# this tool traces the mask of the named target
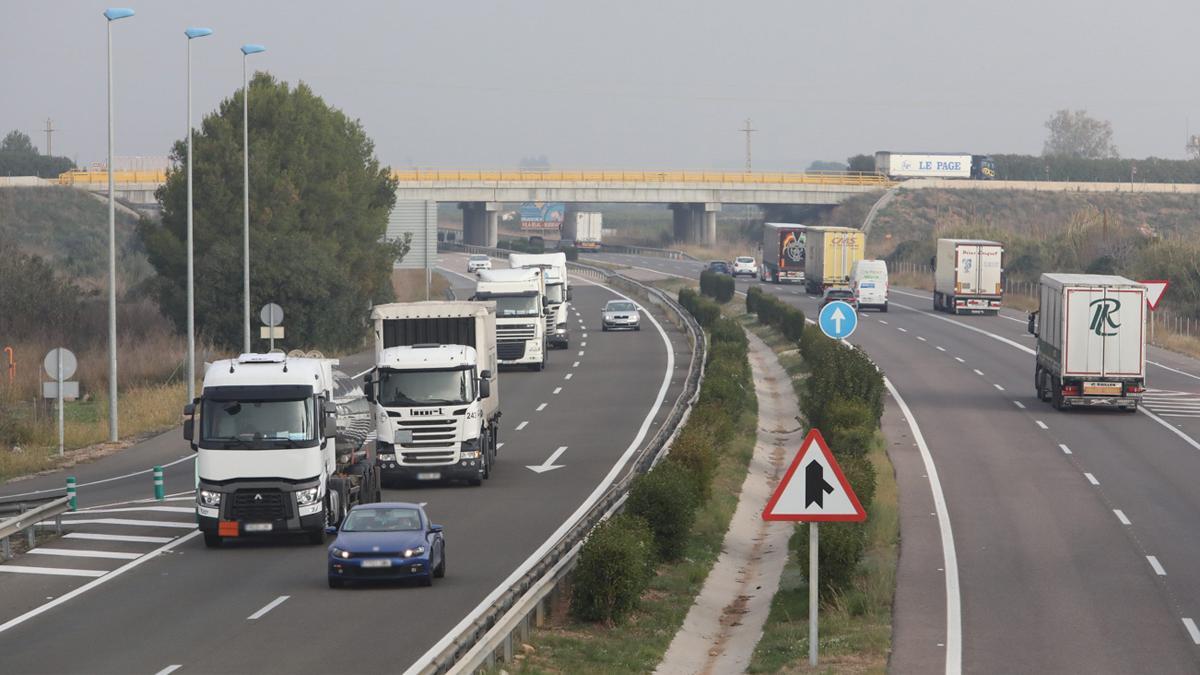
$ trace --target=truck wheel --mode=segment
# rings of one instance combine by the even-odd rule
[[[219,548],[222,544],[223,538],[215,532],[204,531],[203,534],[205,546],[208,548]]]
[[[1063,410],[1064,406],[1062,396],[1062,392],[1061,383],[1054,379],[1051,384],[1051,399],[1052,407],[1056,410]]]
[[[338,478],[334,478],[329,480],[326,508],[326,520],[328,525],[334,527],[340,526],[346,514],[347,506],[347,491],[344,482]]]

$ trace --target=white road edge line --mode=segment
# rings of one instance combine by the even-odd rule
[[[248,617],[247,620],[257,620],[291,597],[288,595],[281,595]]]
[[[961,602],[956,551],[947,506],[934,461],[914,416],[896,388],[885,376],[884,383],[901,410],[917,443],[929,481],[939,525],[944,562],[946,593],[946,634],[945,647],[946,651],[945,670],[946,675],[959,675],[962,671],[962,633]]]
[[[1200,629],[1198,629],[1196,624],[1191,618],[1185,617],[1182,620],[1194,643],[1200,646]]]
[[[666,398],[675,368],[675,357],[670,338],[657,319],[650,312],[646,315],[657,329],[662,339],[667,358],[662,382],[655,401],[645,417],[635,437],[604,478],[572,514],[524,561],[453,628],[405,671],[405,675],[415,675],[421,672],[430,661],[441,652],[519,579],[527,573],[599,500],[624,469],[645,438]],[[600,287],[627,301],[634,302],[631,298],[607,286]]]
[[[78,483],[77,488],[81,488],[115,481],[142,475],[150,474],[153,472],[153,468],[143,470],[84,483]],[[10,498],[27,496],[52,492],[61,492],[63,487],[57,487],[16,494],[5,494],[0,496],[6,499]],[[195,454],[176,459],[160,466],[164,469],[168,468],[186,461],[195,459]]]
[[[1158,576],[1166,576],[1165,570],[1161,564],[1155,556],[1151,555],[1147,555],[1146,557],[1149,563],[1152,567]]]
[[[1122,510],[1118,509],[1113,509],[1114,513],[1122,524],[1127,525],[1131,525],[1130,519],[1124,514]]]
[[[1089,482],[1093,485],[1098,486],[1099,482],[1092,473],[1086,472],[1085,471],[1084,475]]]
[[[201,534],[199,530],[195,530],[150,552],[138,559],[131,561],[112,571],[50,601],[0,625],[0,634],[35,617],[117,577],[142,564],[159,556],[162,552],[175,547]]]
[[[1063,444],[1059,444],[1059,446],[1063,453],[1069,455],[1073,454],[1072,452],[1067,445]]]

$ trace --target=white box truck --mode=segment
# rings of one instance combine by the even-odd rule
[[[353,444],[338,443],[333,360],[269,354],[244,354],[234,359],[219,360],[207,366],[200,396],[184,409],[183,435],[196,453],[196,511],[198,527],[208,548],[219,546],[227,538],[284,533],[304,533],[313,544],[323,543],[326,527],[338,525],[352,504],[380,501],[380,477],[360,438]]]
[[[1002,304],[1003,288],[1003,245],[998,242],[983,240],[941,238],[937,241],[934,261],[934,284],[933,309],[955,314],[968,313],[997,314]]]
[[[766,222],[763,227],[761,280],[773,283],[805,282],[805,245],[807,228],[804,224]]]
[[[374,413],[376,436],[376,461],[383,478],[422,481],[463,480],[476,487],[489,477],[497,452],[500,397],[496,352],[496,309],[492,303],[457,301],[430,301],[377,305],[372,309],[375,343],[375,366],[365,378],[364,391]]]
[[[862,231],[852,228],[827,226],[829,227],[809,227],[806,232],[805,277],[806,288],[809,293],[820,294],[827,288],[837,286],[849,288],[851,271],[855,262],[862,259],[865,251],[865,237]]]
[[[525,365],[534,370],[543,370],[546,364],[547,352],[546,318],[552,315],[548,307],[543,274],[541,269],[480,270],[473,300],[492,301],[496,307],[496,340],[497,356],[501,365]]]
[[[962,153],[916,153],[881,151],[874,155],[876,172],[895,179],[916,178],[955,178],[984,180],[993,179],[996,175],[995,164],[991,156]]]
[[[1090,406],[1109,406],[1135,412],[1145,390],[1146,312],[1146,289],[1141,284],[1120,276],[1087,274],[1041,274],[1039,286],[1039,309],[1030,314],[1028,329],[1037,338],[1035,387],[1041,400],[1051,402],[1056,409]]]
[[[851,287],[858,301],[859,309],[873,308],[883,312],[888,312],[889,279],[886,262],[882,260],[859,260],[854,263],[851,269]]]
[[[603,224],[602,212],[575,212],[572,218],[567,218],[562,235],[562,239],[572,241],[577,248],[584,250],[596,250],[601,247]]]
[[[568,304],[572,297],[569,279],[567,273],[566,254],[562,252],[539,254],[513,253],[509,257],[509,263],[512,268],[538,268],[543,270],[548,307],[554,314],[546,318],[546,328],[549,345],[564,349],[569,348],[569,333]]]

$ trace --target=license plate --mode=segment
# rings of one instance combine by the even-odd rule
[[[438,480],[441,478],[441,474],[437,472],[431,472],[427,473],[417,473],[417,480]]]
[[[272,523],[247,523],[243,525],[245,532],[263,532],[270,531],[274,528]]]
[[[1085,382],[1083,385],[1083,391],[1084,395],[1120,395],[1122,390],[1121,382]]]
[[[392,561],[389,559],[370,559],[362,561],[362,568],[386,568],[392,566]]]

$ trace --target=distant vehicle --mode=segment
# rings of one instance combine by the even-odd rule
[[[601,248],[603,225],[602,212],[576,212],[572,218],[566,219],[562,234],[563,239],[573,240],[575,246],[581,250],[597,250]]]
[[[469,257],[467,265],[467,269],[468,273],[474,273],[480,270],[489,270],[492,268],[489,256],[481,254],[474,254]]]
[[[875,153],[875,164],[876,172],[895,179],[916,178],[954,178],[984,180],[996,178],[995,164],[990,156],[961,153],[906,153],[881,151]]]
[[[1003,287],[1002,272],[1003,245],[995,241],[941,238],[937,240],[934,262],[934,286],[933,309],[955,314],[966,313],[984,313],[997,314],[1002,304]]]
[[[624,329],[640,331],[640,316],[639,309],[636,304],[623,300],[610,300],[604,306],[602,312],[602,331]]]
[[[479,273],[473,300],[496,302],[496,318],[497,355],[502,365],[523,365],[537,371],[545,369],[548,340],[546,330],[548,321],[556,315],[549,307],[543,272],[539,267],[516,269],[486,270]]]
[[[806,232],[805,249],[805,280],[807,291],[812,294],[817,294],[832,286],[849,286],[851,271],[855,262],[863,258],[865,246],[865,238],[863,232],[854,228],[840,227],[809,227]]]
[[[761,280],[773,283],[805,282],[806,233],[807,227],[801,224],[791,223],[778,223],[766,222],[763,227]]]
[[[568,304],[572,297],[569,278],[566,265],[567,261],[566,253],[560,251],[555,253],[531,254],[514,252],[509,255],[509,266],[514,269],[529,268],[537,268],[543,270],[547,305],[550,313],[546,318],[546,334],[549,345],[559,348],[569,348],[569,329]]]
[[[431,586],[434,578],[444,578],[446,567],[444,535],[442,526],[431,523],[421,505],[401,502],[389,502],[357,506],[348,513],[340,528],[330,527],[327,532],[338,534],[328,550],[328,583],[331,588],[341,587],[352,581],[416,579],[422,586]]]
[[[1035,388],[1041,401],[1050,401],[1055,408],[1106,406],[1135,412],[1145,391],[1146,319],[1146,289],[1141,284],[1120,276],[1087,274],[1042,274],[1039,283],[1039,309],[1029,315],[1028,329],[1037,339],[1035,374]]]
[[[852,290],[842,287],[831,287],[824,291],[822,299],[822,307],[836,301],[841,301],[849,304],[857,310],[859,307],[859,302]]]
[[[869,307],[884,312],[888,312],[888,272],[886,262],[882,260],[860,260],[855,262],[851,269],[851,289],[857,297],[860,308],[865,309]]]
[[[718,260],[714,260],[706,263],[705,270],[708,271],[726,275],[733,276],[732,270],[726,261]]]
[[[749,256],[737,256],[733,263],[732,275],[735,277],[743,275],[753,277],[757,276],[758,272],[756,262],[754,258]]]

